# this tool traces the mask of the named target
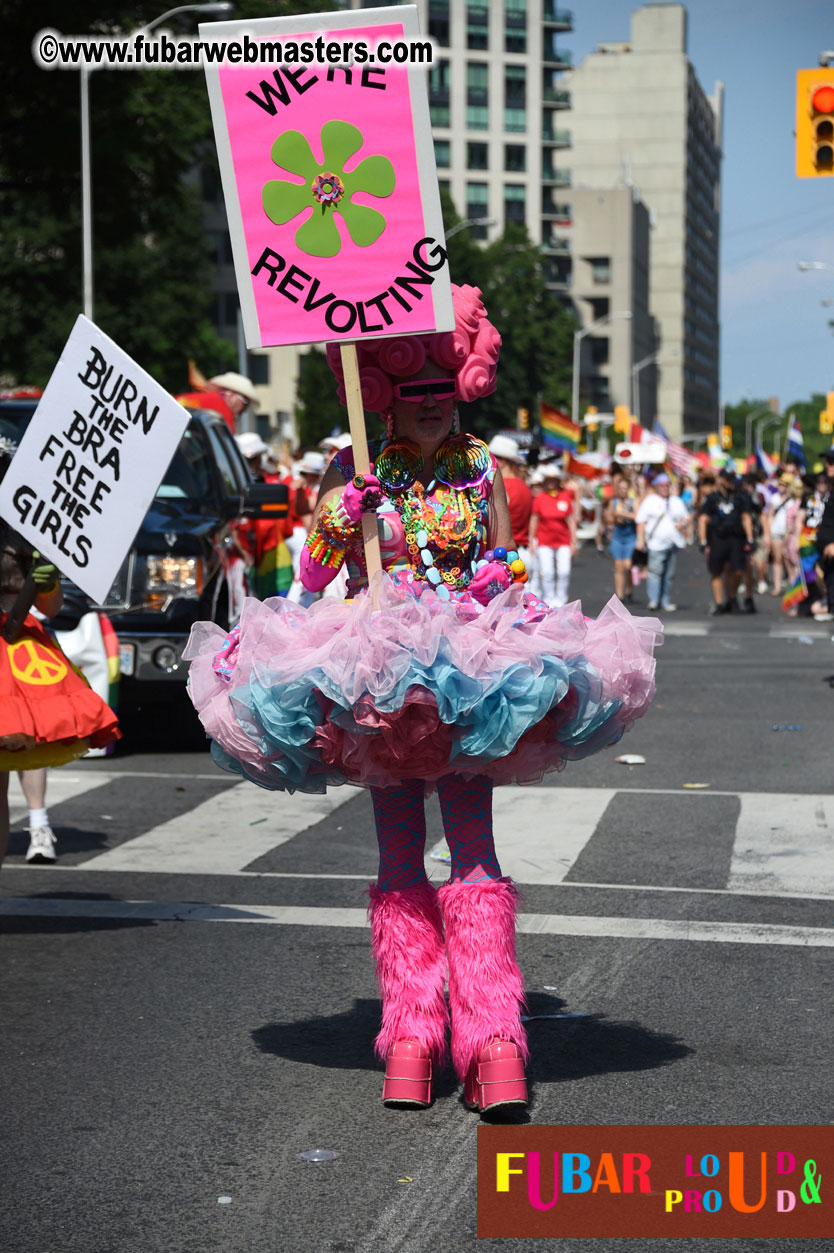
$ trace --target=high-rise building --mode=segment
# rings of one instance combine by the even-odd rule
[[[649,212],[628,186],[597,190],[579,189],[571,190],[572,216],[571,238],[572,248],[571,294],[573,307],[586,333],[580,337],[579,376],[579,401],[610,413],[617,405],[626,404],[649,427],[656,411],[655,376],[650,366],[656,335],[649,309],[650,238]],[[646,366],[635,373],[633,366],[646,361]]]
[[[564,116],[572,138],[566,161],[574,202],[571,220],[578,222],[578,191],[630,187],[650,212],[649,307],[656,326],[658,385],[657,414],[670,434],[715,430],[719,416],[719,267],[720,179],[723,84],[717,84],[713,96],[706,96],[687,57],[687,13],[681,4],[651,4],[632,13],[630,43],[602,44],[564,78],[570,94],[570,109]],[[579,268],[579,225],[571,227],[573,268]],[[576,303],[579,318],[586,322],[590,312],[580,299]],[[597,264],[604,267],[606,256],[597,246]]]
[[[421,30],[433,38],[436,58],[428,74],[429,103],[438,175],[474,238],[486,241],[498,237],[507,223],[524,224],[532,241],[541,245],[549,286],[583,323],[600,322],[592,336],[581,339],[581,402],[632,403],[632,364],[654,347],[649,331],[648,284],[640,279],[648,266],[645,212],[635,198],[613,196],[626,217],[618,219],[596,206],[586,224],[578,221],[571,193],[570,93],[564,78],[573,60],[563,45],[564,36],[573,29],[573,14],[556,0],[416,0]],[[649,370],[639,378],[644,392],[643,413],[654,413],[654,377]],[[592,271],[585,261],[596,254],[611,260],[604,283],[599,266]],[[587,251],[574,268],[570,249],[578,240]],[[378,0],[348,0],[347,8],[373,7]],[[614,313],[630,311],[632,318],[605,320],[604,307]],[[577,275],[583,290],[578,304],[573,293]]]

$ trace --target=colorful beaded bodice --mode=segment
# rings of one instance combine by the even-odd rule
[[[419,482],[400,490],[387,490],[383,503],[377,511],[379,524],[383,566],[387,571],[410,570],[416,580],[432,585],[442,599],[466,589],[474,572],[475,564],[487,546],[488,509],[495,469],[492,459],[485,479],[475,487],[455,488],[433,481],[424,488]],[[348,550],[349,591],[354,592],[366,582],[366,568],[361,544]],[[338,454],[334,461],[345,480],[353,478],[352,452],[349,448]],[[372,465],[386,442],[378,440],[369,447]]]

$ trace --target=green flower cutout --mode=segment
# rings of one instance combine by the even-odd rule
[[[383,214],[370,207],[352,202],[353,194],[363,193],[382,198],[390,196],[395,188],[395,171],[390,159],[380,155],[366,157],[348,174],[343,167],[364,143],[361,131],[347,122],[335,120],[324,124],[321,130],[322,163],[316,160],[306,136],[295,130],[283,132],[274,142],[271,153],[272,159],[278,167],[305,179],[303,185],[280,179],[266,182],[262,193],[264,210],[272,222],[283,226],[312,206],[314,212],[296,229],[296,245],[309,256],[334,257],[341,249],[342,239],[334,219],[336,211],[341,215],[353,243],[362,248],[374,243],[385,229],[386,220]]]

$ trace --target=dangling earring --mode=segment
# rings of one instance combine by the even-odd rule
[[[454,436],[460,433],[460,417],[458,408],[456,406],[453,412],[452,424],[451,431]]]

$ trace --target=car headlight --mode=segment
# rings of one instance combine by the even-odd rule
[[[168,555],[163,557],[151,556],[147,558],[146,577],[146,589],[148,593],[163,593],[188,597],[198,597],[202,591],[204,580],[204,564],[201,559],[193,557],[181,557]]]

